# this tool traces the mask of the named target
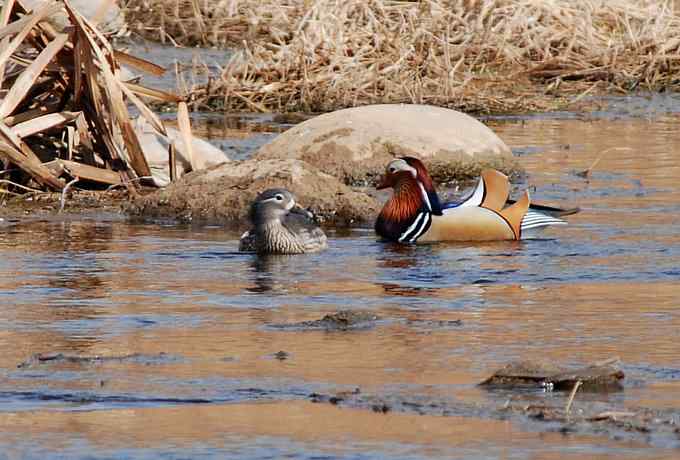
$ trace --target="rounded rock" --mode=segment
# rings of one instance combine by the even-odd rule
[[[359,183],[369,177],[381,173],[385,165],[396,156],[414,156],[432,163],[495,163],[512,160],[511,150],[492,130],[471,116],[454,110],[432,106],[403,104],[382,104],[340,110],[315,117],[293,127],[262,147],[254,156],[259,159],[293,158],[302,160],[350,184]]]

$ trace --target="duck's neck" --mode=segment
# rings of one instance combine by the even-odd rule
[[[378,234],[384,238],[394,241],[400,241],[417,219],[423,219],[420,214],[426,214],[428,221],[432,212],[431,206],[424,196],[424,192],[421,185],[414,179],[407,178],[401,180],[393,186],[394,191],[393,195],[384,206],[379,215],[375,225],[375,229]]]
[[[422,210],[428,210],[428,206],[423,199],[421,189],[417,181],[413,179],[404,179],[395,184],[393,196],[388,201],[383,208],[381,215],[392,221],[403,221],[412,219],[416,214]]]

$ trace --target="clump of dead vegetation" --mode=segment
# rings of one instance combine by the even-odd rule
[[[133,190],[142,179],[151,179],[151,171],[130,115],[129,106],[133,105],[160,135],[166,135],[166,128],[159,118],[141,101],[142,96],[182,104],[177,96],[153,90],[122,79],[120,61],[151,74],[162,72],[161,68],[113,49],[107,38],[90,22],[71,7],[67,1],[48,1],[34,11],[27,10],[19,0],[8,0],[3,3],[0,15],[0,124],[0,194],[4,197],[26,193],[37,194],[45,191],[60,192],[63,198],[74,186],[89,188],[125,187]],[[63,32],[55,30],[49,21],[57,14],[65,14],[69,21]],[[172,158],[172,147],[167,157]]]
[[[235,0],[216,2],[201,0],[166,1],[160,0],[129,0],[129,10],[147,12],[143,15],[128,14],[128,18],[149,28],[186,43],[219,44],[234,42],[243,48],[226,63],[219,78],[193,91],[194,104],[202,108],[209,106],[227,110],[272,111],[328,111],[343,107],[383,102],[427,103],[475,112],[541,110],[578,102],[585,96],[604,90],[626,92],[640,88],[650,89],[675,88],[679,83],[680,18],[675,14],[672,3],[662,0],[466,0],[426,0],[415,2],[385,0],[287,0]]]
[[[245,3],[239,0],[225,0],[221,1],[209,0],[122,0],[121,5],[125,13],[126,20],[132,32],[146,39],[183,46],[223,46],[241,43],[246,35],[253,35],[258,31],[257,23],[267,21],[251,21],[244,8]]]

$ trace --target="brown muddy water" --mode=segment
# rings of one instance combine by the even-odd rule
[[[330,232],[330,250],[315,255],[263,258],[237,252],[237,235],[217,226],[193,227],[127,222],[115,214],[0,221],[0,458],[117,458],[474,459],[679,458],[680,452],[680,301],[680,145],[679,116],[660,109],[658,100],[614,100],[606,111],[588,115],[568,113],[486,120],[520,156],[535,201],[583,207],[581,213],[569,218],[570,225],[552,230],[545,238],[523,242],[397,247],[378,242],[370,228]],[[614,411],[658,410],[668,429],[646,431],[595,423],[569,426],[498,411],[517,393],[481,389],[476,384],[512,359],[542,359],[565,365],[580,365],[619,356],[626,376],[623,392],[577,393],[572,410],[577,414],[595,407]],[[279,131],[255,116],[223,122],[208,115],[194,119],[223,146],[233,146],[243,156]],[[284,326],[346,309],[379,317],[360,328],[340,331]],[[564,407],[565,394],[536,389],[518,395],[525,401]],[[362,396],[349,404],[321,402],[314,395],[357,394]],[[588,180],[575,174],[611,148]]]

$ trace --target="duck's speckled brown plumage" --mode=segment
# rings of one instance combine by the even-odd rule
[[[300,254],[318,251],[327,248],[327,239],[324,233],[313,220],[311,213],[297,206],[291,193],[283,189],[269,189],[258,196],[257,200],[251,205],[250,217],[253,227],[241,237],[239,248],[240,251],[256,252],[260,254]]]

